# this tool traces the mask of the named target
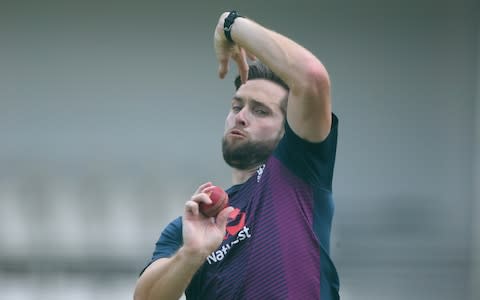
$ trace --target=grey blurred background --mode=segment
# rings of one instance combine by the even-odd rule
[[[233,8],[311,49],[325,64],[331,75],[334,110],[340,118],[340,132],[334,184],[336,207],[331,252],[341,279],[341,294],[343,300],[410,299],[480,299],[480,40],[479,7],[475,0],[295,1],[177,1],[165,3],[158,1],[1,1],[0,15],[0,299],[16,300],[63,299],[131,299],[137,276],[152,253],[154,245],[164,225],[182,212],[183,204],[199,184],[209,181],[228,188],[231,174],[221,158],[220,141],[233,87],[234,68],[225,81],[218,80],[211,35],[220,12]]]

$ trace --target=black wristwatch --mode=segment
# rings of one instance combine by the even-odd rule
[[[236,12],[238,11],[232,10],[226,18],[225,17],[224,24],[224,33],[227,40],[233,43],[234,43],[231,36],[231,28],[236,18],[241,17],[243,17]]]

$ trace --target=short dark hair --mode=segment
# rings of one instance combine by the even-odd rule
[[[266,79],[274,82],[282,86],[288,91],[289,89],[288,85],[269,68],[269,67],[257,60],[249,64],[248,80],[255,79]],[[242,83],[239,74],[235,79],[234,83],[237,90],[238,90]]]
[[[266,79],[278,84],[283,87],[284,87],[288,93],[289,89],[288,85],[269,68],[269,67],[257,60],[249,64],[248,80],[259,79]],[[286,111],[288,100],[288,94],[282,101],[280,107],[285,117],[286,115]],[[235,78],[234,83],[237,91],[242,84],[240,76],[239,75]]]

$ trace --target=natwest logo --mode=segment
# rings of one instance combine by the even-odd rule
[[[246,214],[245,212],[241,212],[239,208],[235,208],[230,214],[228,218],[228,223],[226,229],[226,234],[224,238],[225,241],[229,236],[234,236],[241,231],[244,226],[245,226]]]
[[[229,224],[226,229],[226,234],[224,240],[231,236],[235,236],[236,234],[236,239],[235,239],[229,243],[224,244],[220,249],[211,253],[207,258],[207,262],[210,264],[216,263],[224,259],[226,255],[234,246],[242,241],[251,237],[250,227],[245,226],[245,222],[246,216],[245,212],[240,212],[239,208],[235,208],[229,216],[229,220],[232,220],[227,224]]]

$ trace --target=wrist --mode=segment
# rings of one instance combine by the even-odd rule
[[[194,267],[198,267],[202,265],[203,264],[210,253],[204,253],[204,251],[199,251],[195,249],[191,249],[187,247],[184,245],[178,250],[177,255],[186,265],[189,265]]]
[[[233,10],[228,13],[226,13],[222,14],[223,24],[223,29],[226,40],[232,43],[234,43],[231,34],[232,27],[235,22],[236,18],[243,18],[237,11]]]
[[[204,251],[198,249],[194,249],[189,247],[185,245],[184,245],[178,250],[177,254],[184,259],[185,259],[189,261],[193,264],[202,264],[206,260],[208,255],[211,253],[206,250]]]

